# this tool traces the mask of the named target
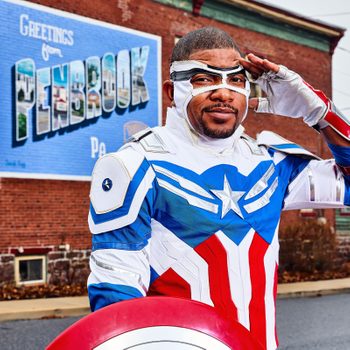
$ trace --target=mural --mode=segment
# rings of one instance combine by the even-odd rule
[[[33,4],[16,0],[0,1],[0,39],[6,49],[0,52],[0,69],[2,76],[0,144],[0,176],[16,177],[89,180],[96,159],[108,152],[114,152],[134,133],[146,127],[159,125],[161,119],[160,100],[161,66],[160,57],[161,41],[160,37]]]

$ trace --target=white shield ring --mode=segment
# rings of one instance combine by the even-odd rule
[[[238,323],[233,323],[221,317],[219,313],[212,307],[199,302],[177,298],[156,296],[130,300],[113,304],[88,315],[69,327],[48,345],[47,350],[165,350],[262,350],[261,346],[253,339],[249,331]]]

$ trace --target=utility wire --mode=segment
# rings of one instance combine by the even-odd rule
[[[350,50],[346,48],[339,46],[337,48],[348,53],[350,53]]]
[[[321,14],[314,15],[310,15],[310,17],[323,17],[334,16],[338,16],[349,15],[350,13],[350,12],[339,12],[337,13]]]
[[[337,92],[346,96],[349,96],[350,98],[350,94],[348,93],[346,93],[342,91],[335,88],[332,89]]]

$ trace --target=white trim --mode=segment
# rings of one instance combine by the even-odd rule
[[[0,172],[0,178],[21,178],[34,179],[55,180],[60,180],[81,181],[91,181],[91,176],[61,175],[57,174],[41,173],[32,173],[4,172]]]
[[[247,200],[252,198],[256,196],[261,193],[264,189],[266,189],[268,185],[268,181],[274,173],[274,166],[272,163],[265,173],[256,183],[251,189],[245,197],[244,199]]]
[[[215,234],[223,246],[226,252],[227,256],[228,277],[230,289],[231,298],[235,305],[237,309],[238,320],[245,328],[249,329],[249,318],[246,313],[244,301],[242,277],[240,269],[239,246],[229,238],[220,230]]]
[[[244,205],[244,208],[249,214],[262,208],[268,204],[270,203],[270,199],[275,192],[278,186],[278,178],[277,176],[271,185],[265,193],[265,194],[253,202],[250,203],[246,205]]]
[[[251,299],[251,288],[249,258],[249,251],[255,232],[255,230],[251,228],[247,233],[243,240],[237,245],[221,231],[217,231],[216,235],[224,247],[227,254],[228,274],[231,296],[234,303],[237,309],[238,317],[239,322],[246,328],[250,330],[249,306]]]
[[[190,285],[191,293],[191,299],[202,302],[211,306],[214,306],[210,293],[209,271],[209,267],[206,261],[193,249],[175,263],[171,268],[182,278]]]
[[[187,254],[193,249],[183,241],[179,238],[172,232],[155,219],[151,219],[152,235],[151,242],[151,246],[150,263],[159,276],[161,275],[179,261]]]
[[[176,187],[164,180],[159,178],[157,178],[158,186],[162,187],[180,197],[186,200],[190,205],[212,212],[216,214],[218,213],[218,205],[204,200],[189,194],[182,190]]]
[[[252,296],[251,274],[250,267],[249,256],[249,252],[253,240],[255,235],[255,231],[252,227],[243,239],[239,245],[239,263],[240,267],[239,267],[242,279],[243,306],[245,318],[243,323],[242,319],[242,324],[250,331],[250,317],[249,308]]]
[[[152,237],[151,246],[150,265],[154,268],[158,275],[162,275],[166,271],[171,268],[190,285],[191,291],[191,299],[203,302],[209,305],[214,306],[210,296],[210,289],[208,269],[208,263],[192,248],[179,238],[172,232],[156,220],[152,219]]]
[[[92,217],[91,212],[89,212],[88,220],[90,231],[94,234],[98,234],[129,225],[136,220],[143,202],[147,193],[152,186],[152,183],[155,177],[155,174],[151,166],[147,171],[144,177],[138,187],[136,191],[129,209],[128,213],[125,215],[109,221],[95,224]]]
[[[232,349],[220,340],[210,335],[197,330],[170,325],[171,326],[153,326],[136,329],[128,331],[110,338],[101,344],[94,348],[94,350],[111,350],[140,349],[194,349],[221,350],[227,350]],[[206,323],[210,323],[208,319]]]
[[[153,165],[154,170],[176,181],[182,187],[195,193],[197,193],[202,196],[213,200],[214,198],[213,196],[199,185],[167,169],[157,165]]]
[[[97,250],[92,253],[90,257],[90,265],[91,273],[88,279],[88,285],[103,283],[105,282],[118,285],[119,284],[127,286],[131,286],[139,290],[144,295],[146,295],[149,286],[150,276],[148,256],[149,254],[149,246],[146,246],[144,249],[136,251],[132,251],[113,249],[107,249]]]
[[[155,40],[160,43],[161,37],[157,35],[148,33],[133,29],[128,28],[94,19],[93,18],[75,14],[61,10],[56,9],[42,5],[31,3],[27,1],[17,0],[1,0],[4,2],[10,3],[41,11],[59,16],[68,18],[94,25],[103,27],[111,29],[117,29],[124,32],[141,36],[151,39]]]

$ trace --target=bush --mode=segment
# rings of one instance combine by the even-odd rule
[[[0,287],[0,301],[9,300],[29,299],[44,298],[59,297],[74,296],[78,296],[87,295],[87,289],[86,284],[62,285],[48,285],[48,284],[33,286],[17,286],[14,284],[2,284]]]
[[[280,257],[279,282],[294,282],[312,280],[339,278],[348,276],[350,272],[349,266],[340,266],[337,258],[337,242],[335,234],[329,225],[320,225],[314,221],[310,221],[287,227],[281,232],[280,239]]]

